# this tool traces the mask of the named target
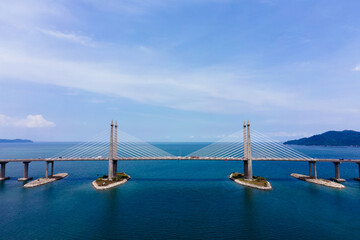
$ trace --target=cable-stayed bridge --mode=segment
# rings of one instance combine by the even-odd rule
[[[118,161],[140,160],[197,160],[240,161],[244,161],[244,171],[246,179],[252,179],[252,161],[302,161],[309,162],[309,168],[310,176],[316,177],[316,162],[333,162],[335,165],[335,177],[340,179],[339,168],[340,162],[354,162],[359,164],[359,178],[360,176],[360,160],[320,159],[313,158],[290,147],[279,142],[275,141],[261,133],[254,130],[250,130],[250,122],[244,123],[243,130],[234,133],[214,143],[208,145],[200,149],[185,156],[175,156],[155,146],[130,135],[122,131],[118,130],[118,124],[112,122],[109,130],[103,132],[89,140],[69,148],[51,157],[47,158],[11,159],[0,159],[1,170],[0,173],[0,180],[5,180],[5,165],[10,162],[24,162],[24,175],[22,179],[28,179],[28,173],[29,163],[33,161],[41,161],[46,162],[46,177],[49,176],[49,166],[51,163],[51,171],[50,175],[53,175],[54,161],[109,161],[109,173],[108,175],[110,179],[117,174],[117,165]],[[314,169],[313,174],[311,170],[312,164]]]

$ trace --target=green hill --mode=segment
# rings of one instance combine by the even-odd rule
[[[284,144],[295,145],[317,145],[338,146],[360,146],[360,132],[358,132],[350,130],[345,130],[343,131],[330,131],[317,135],[312,136],[307,138],[303,138],[296,140],[291,140],[284,143]]]

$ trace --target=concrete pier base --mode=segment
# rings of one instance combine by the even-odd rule
[[[18,178],[17,181],[21,182],[28,181],[33,179],[33,177],[29,177],[27,178]]]
[[[59,173],[46,178],[41,178],[37,179],[25,184],[23,187],[26,188],[31,188],[46,184],[59,180],[68,176],[68,173]]]
[[[116,187],[125,183],[131,178],[130,176],[124,173],[118,173],[116,176],[118,177],[125,174],[126,176],[125,178],[121,179],[118,178],[117,180],[113,181],[109,181],[108,179],[104,179],[100,178],[96,180],[95,180],[91,183],[93,187],[97,190],[107,190]]]
[[[0,172],[0,181],[2,181],[10,179],[10,177],[6,177],[5,175],[5,171],[6,165],[7,162],[2,162],[1,164],[0,162],[1,167]]]
[[[317,179],[317,172],[316,165],[316,161],[309,161],[309,177],[313,179]],[[311,169],[311,165],[313,164],[314,168],[314,173],[312,173]]]
[[[109,167],[108,176],[108,180],[112,180],[113,178],[114,176],[115,178],[114,171],[114,160],[109,159]]]
[[[335,167],[335,177],[330,179],[333,181],[338,182],[343,182],[347,181],[345,179],[341,179],[340,177],[340,173],[339,168],[340,162],[333,162]]]
[[[233,177],[234,173],[232,173],[231,175],[230,173],[229,179],[230,179],[235,182],[239,184],[244,186],[253,188],[261,190],[271,190],[273,189],[270,183],[271,182],[266,181],[266,186],[262,186],[258,185],[256,180],[241,180]]]
[[[46,161],[46,168],[45,177],[48,178],[54,175],[54,161]],[[49,174],[49,164],[51,164],[51,171],[49,176]]]
[[[330,180],[337,182],[346,182],[346,180],[345,179],[337,178],[330,178]]]
[[[294,173],[293,173],[289,175],[297,179],[305,181],[311,183],[321,185],[328,187],[340,189],[344,189],[345,187],[345,186],[339,183],[337,183],[327,180],[318,178],[316,179],[306,175]]]
[[[23,162],[24,166],[24,171],[23,176],[22,178],[18,178],[18,181],[27,181],[33,179],[33,178],[28,176],[29,164],[31,162]]]
[[[247,177],[248,175],[248,162],[246,159],[244,162],[244,176]]]
[[[114,160],[113,163],[113,176],[117,176],[117,160]]]

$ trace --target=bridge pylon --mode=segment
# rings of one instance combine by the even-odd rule
[[[114,169],[113,150],[114,145],[113,142],[113,135],[114,125],[112,120],[110,126],[111,126],[110,137],[109,155],[109,163],[108,176],[108,180],[112,180],[112,179],[114,176]]]
[[[252,180],[253,176],[252,165],[251,146],[250,124],[250,123],[249,119],[247,123],[247,125],[245,121],[244,124],[244,175],[245,179],[250,180]]]
[[[116,159],[117,157],[117,131],[118,125],[116,120],[115,123],[115,130],[114,134],[113,151],[113,159],[115,158]],[[113,160],[113,174],[115,176],[117,176],[117,161],[118,160]]]

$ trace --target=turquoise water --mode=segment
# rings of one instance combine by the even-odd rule
[[[267,192],[246,188],[229,180],[228,175],[235,171],[243,171],[243,162],[225,161],[128,161],[119,163],[119,169],[129,174],[132,178],[129,182],[115,189],[103,192],[96,192],[90,184],[96,177],[107,172],[107,162],[55,162],[55,172],[66,172],[70,175],[63,180],[33,189],[23,189],[16,179],[22,176],[23,167],[21,163],[7,163],[7,174],[11,179],[0,184],[0,239],[358,239],[360,235],[360,183],[352,180],[358,173],[357,165],[352,163],[344,163],[340,165],[341,177],[346,179],[346,189],[338,190],[311,184],[291,178],[289,174],[293,172],[308,174],[308,164],[304,162],[254,162],[254,174],[267,177],[275,189]],[[72,143],[36,143],[32,144],[0,144],[0,158],[17,157],[49,157],[74,144]],[[297,147],[297,149],[313,157],[350,158],[360,158],[360,148],[342,147]],[[156,145],[176,155],[180,154],[185,155],[207,144],[200,143],[164,143]],[[334,168],[332,163],[317,163],[318,177],[329,178],[334,176]],[[32,162],[30,166],[29,175],[35,178],[43,177],[45,172],[45,163]]]

